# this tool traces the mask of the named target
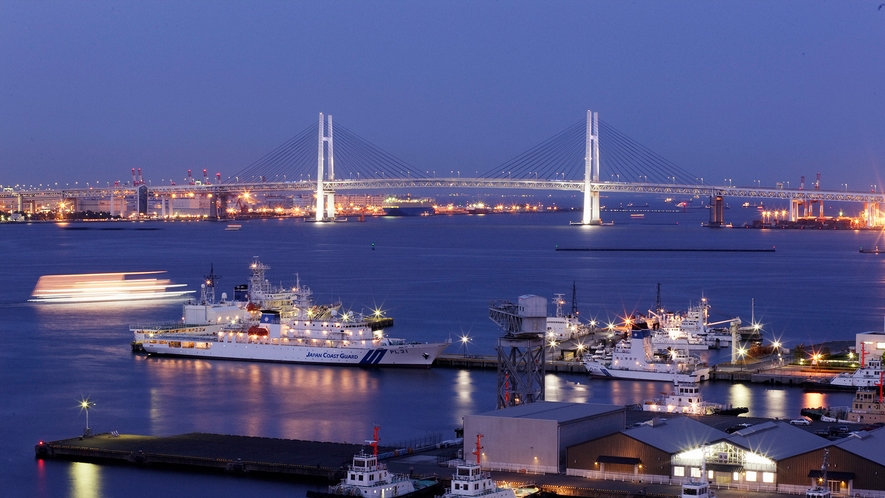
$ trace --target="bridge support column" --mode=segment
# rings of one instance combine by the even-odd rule
[[[16,197],[16,212],[20,212],[19,213],[23,212],[23,199],[21,194],[17,194]]]
[[[790,212],[790,222],[794,222],[798,221],[800,209],[800,206],[803,204],[803,200],[799,199],[791,199]]]
[[[724,224],[724,198],[720,195],[710,197],[710,219],[709,226],[714,227],[722,227]]]
[[[329,221],[333,220],[335,216],[334,197],[334,192],[325,190],[323,183],[325,175],[324,168],[325,151],[324,142],[328,142],[328,181],[334,180],[333,126],[332,125],[332,116],[328,115],[327,134],[325,130],[325,123],[323,113],[319,113],[319,120],[318,153],[318,164],[317,181],[315,221]]]
[[[217,191],[213,191],[212,193],[208,194],[209,200],[209,218],[215,220],[219,219],[218,210],[218,202]]]
[[[109,205],[109,214],[110,218],[114,218],[114,197],[112,192],[109,197],[110,200]]]
[[[324,143],[325,139],[324,126],[324,117],[323,113],[319,113],[319,123],[318,127],[319,131],[318,142],[318,160],[317,183],[316,198],[315,221],[319,222],[324,220],[324,207],[325,193],[323,188],[324,170]]]
[[[326,218],[330,220],[334,219],[336,215],[335,206],[335,195],[334,191],[326,191]]]
[[[585,158],[584,193],[584,201],[582,217],[582,224],[601,224],[600,211],[600,198],[598,189],[594,189],[594,183],[599,183],[599,147],[598,124],[598,113],[587,110]]]

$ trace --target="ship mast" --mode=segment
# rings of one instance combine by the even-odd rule
[[[367,441],[373,449],[373,454],[376,458],[378,454],[378,444],[380,440],[379,437],[379,432],[380,426],[375,425],[373,429],[373,440]]]
[[[201,298],[202,304],[215,304],[215,284],[222,278],[214,273],[214,265],[210,263],[210,270],[209,275],[203,276],[206,280],[205,284],[203,285]]]
[[[481,445],[481,440],[483,436],[483,434],[477,434],[476,450],[472,453],[477,456],[476,457],[476,464],[481,467],[481,451],[483,448]]]

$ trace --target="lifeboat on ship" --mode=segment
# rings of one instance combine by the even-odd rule
[[[247,335],[252,336],[261,336],[265,337],[269,335],[268,329],[252,325],[248,330]]]

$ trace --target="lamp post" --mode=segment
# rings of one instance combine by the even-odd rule
[[[741,362],[741,372],[743,372],[744,366],[744,359],[747,352],[747,350],[743,347],[742,347],[738,349],[738,354],[740,358]]]
[[[81,409],[86,411],[86,427],[84,432],[84,436],[91,436],[91,430],[89,427],[89,418],[88,418],[90,406],[94,406],[93,402],[87,398],[80,401],[80,405]]]

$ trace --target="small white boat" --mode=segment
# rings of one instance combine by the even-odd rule
[[[476,450],[472,453],[476,456],[476,463],[466,462],[457,466],[456,472],[452,477],[450,489],[441,498],[523,498],[535,493],[539,490],[535,487],[519,488],[498,486],[496,482],[492,480],[488,472],[483,472],[481,468],[481,442],[482,434],[477,436]]]
[[[849,373],[840,373],[830,381],[830,386],[837,386],[846,388],[865,387],[871,387],[878,386],[883,371],[881,358],[872,358],[866,360],[864,365],[853,372]]]
[[[674,382],[675,391],[662,393],[660,397],[644,401],[642,407],[643,411],[671,413],[679,413],[693,415],[736,415],[747,412],[748,408],[726,408],[722,404],[704,401],[698,384],[693,382],[687,383]]]
[[[420,496],[431,496],[441,488],[436,480],[417,480],[403,474],[391,474],[385,464],[379,462],[378,451],[378,426],[375,426],[373,440],[368,442],[374,451],[370,455],[362,451],[353,457],[352,465],[348,467],[345,477],[337,484],[330,486],[326,493],[309,490],[306,494],[308,498],[336,498],[342,496],[366,498],[416,498]]]

